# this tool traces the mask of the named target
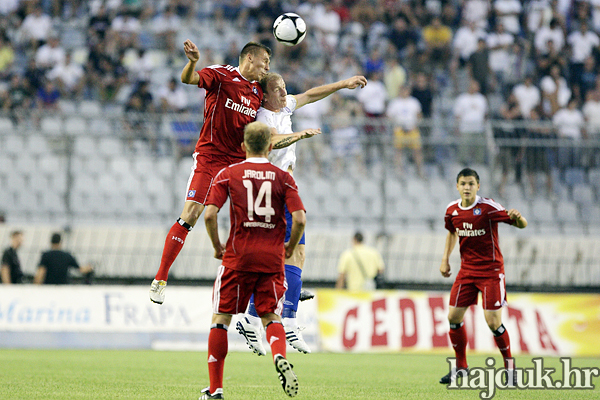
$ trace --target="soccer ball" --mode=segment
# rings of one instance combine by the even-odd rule
[[[300,16],[294,13],[286,13],[279,16],[275,21],[273,27],[273,33],[276,39],[281,43],[288,46],[293,46],[298,44],[306,37],[306,23]]]

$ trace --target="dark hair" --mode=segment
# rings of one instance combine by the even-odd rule
[[[362,243],[364,239],[363,234],[360,232],[356,232],[354,236],[354,240],[358,243]]]
[[[470,176],[475,177],[475,178],[478,184],[480,181],[480,180],[479,176],[476,171],[470,168],[465,168],[459,172],[457,176],[457,183],[461,176],[462,177],[468,177]]]
[[[244,143],[248,152],[256,155],[264,153],[268,148],[271,141],[271,129],[266,124],[256,121],[246,125],[244,129]]]
[[[271,49],[267,46],[257,42],[248,42],[243,48],[240,53],[239,60],[239,61],[241,65],[241,61],[245,58],[247,54],[252,53],[250,54],[256,55],[260,49],[265,50],[270,57],[272,53]]]
[[[57,233],[53,233],[51,237],[51,244],[59,244],[61,241],[61,234],[56,232]]]
[[[10,235],[11,237],[11,238],[16,236],[24,234],[23,233],[23,232],[19,230],[16,230],[12,231]]]

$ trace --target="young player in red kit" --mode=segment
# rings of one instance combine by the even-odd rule
[[[156,303],[163,304],[169,270],[183,246],[188,233],[196,223],[204,209],[210,187],[215,175],[223,168],[231,164],[243,161],[245,156],[240,147],[243,140],[243,130],[245,125],[255,120],[256,113],[261,104],[263,93],[257,81],[266,74],[269,69],[271,50],[262,44],[251,42],[245,45],[240,54],[239,68],[228,65],[213,65],[196,72],[195,67],[200,55],[197,46],[187,39],[184,44],[184,50],[189,61],[182,70],[181,79],[183,83],[195,85],[206,90],[204,121],[193,157],[194,162],[188,184],[185,204],[180,217],[167,234],[159,269],[151,285],[149,298]]]
[[[215,258],[223,260],[213,287],[213,314],[208,343],[208,363],[210,386],[204,389],[202,399],[223,399],[223,368],[228,349],[227,331],[233,314],[244,312],[253,293],[256,309],[266,329],[267,340],[270,344],[276,369],[285,393],[292,398],[298,393],[298,380],[286,358],[286,335],[280,318],[286,287],[285,283],[284,258],[291,256],[303,233],[306,220],[304,208],[298,193],[296,183],[291,175],[270,163],[266,157],[272,148],[270,127],[261,122],[252,122],[245,129],[243,148],[248,158],[243,162],[232,165],[219,172],[212,185],[205,215],[206,227],[215,251]],[[230,233],[226,246],[221,243],[218,232],[217,213],[229,197],[231,222]],[[285,244],[286,221],[284,205],[292,215],[292,227],[290,240]]]
[[[478,172],[466,167],[457,175],[457,188],[461,198],[449,204],[445,216],[445,226],[448,231],[443,258],[440,268],[441,275],[448,278],[451,274],[449,257],[458,239],[461,258],[461,268],[451,289],[449,313],[448,317],[450,325],[449,336],[456,355],[456,370],[452,370],[440,379],[440,383],[448,384],[455,379],[458,372],[468,373],[466,355],[467,335],[463,320],[467,308],[477,303],[478,292],[481,292],[485,319],[494,336],[495,341],[504,359],[505,367],[508,371],[509,383],[514,383],[514,361],[511,355],[509,335],[502,323],[502,307],[506,305],[505,279],[503,258],[498,241],[498,223],[502,222],[513,225],[521,229],[527,227],[527,220],[515,209],[505,210],[501,205],[490,199],[476,195],[480,187]]]

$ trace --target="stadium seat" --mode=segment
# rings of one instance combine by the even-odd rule
[[[595,200],[593,191],[591,186],[586,184],[577,184],[573,186],[572,193],[572,200],[576,203],[580,205],[589,205],[593,204]]]
[[[564,181],[567,186],[571,187],[577,184],[583,184],[585,181],[585,170],[578,168],[570,168],[565,170]]]
[[[27,142],[27,152],[36,156],[45,155],[49,150],[48,143],[45,136],[37,134],[33,134],[28,137]]]
[[[563,227],[565,226],[564,224],[577,224],[579,221],[578,210],[576,204],[567,202],[561,202],[557,204],[557,212],[556,216],[559,221],[563,222]]]
[[[67,116],[72,116],[76,114],[77,112],[77,105],[74,101],[70,100],[61,99],[60,101],[59,99],[59,108],[62,114],[66,115]]]
[[[78,111],[82,116],[87,117],[97,117],[101,116],[102,112],[102,108],[99,102],[91,100],[84,100],[79,103]]]
[[[112,128],[115,122],[111,120],[104,120],[100,118],[93,118],[88,121],[89,125],[88,130],[90,135],[100,136],[105,137],[113,135],[114,132]]]
[[[96,155],[98,150],[98,142],[93,138],[89,136],[82,136],[74,138],[74,154],[77,156],[87,157],[92,155]],[[75,133],[72,131],[68,133]]]
[[[43,117],[40,123],[42,132],[47,134],[56,136],[64,134],[63,127],[63,123],[61,118],[57,117]]]
[[[349,197],[354,195],[357,191],[357,186],[355,181],[349,178],[342,178],[335,181],[333,185],[335,194],[339,196]]]
[[[19,155],[23,153],[25,149],[25,139],[23,136],[11,134],[4,138],[3,148],[3,152],[14,155]]]
[[[14,126],[10,118],[6,117],[0,117],[0,134],[6,135],[14,133]]]

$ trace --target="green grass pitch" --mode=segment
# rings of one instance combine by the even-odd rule
[[[209,384],[205,352],[195,352],[52,350],[0,350],[0,400],[14,400],[139,399],[197,399],[202,388]],[[447,370],[446,355],[404,353],[364,354],[335,354],[321,353],[304,355],[290,351],[287,358],[293,363],[300,382],[300,391],[296,399],[465,399],[479,399],[479,390],[450,390],[436,382]],[[230,352],[225,365],[224,388],[225,399],[262,400],[287,398],[280,386],[270,356],[260,357],[250,353]],[[592,380],[596,390],[507,390],[497,391],[495,399],[600,399],[600,377]],[[600,367],[600,358],[575,358],[572,365],[578,367]],[[469,356],[470,366],[483,366],[486,356]],[[544,358],[545,367],[561,367],[558,358]],[[531,357],[517,357],[518,366],[531,367]]]

